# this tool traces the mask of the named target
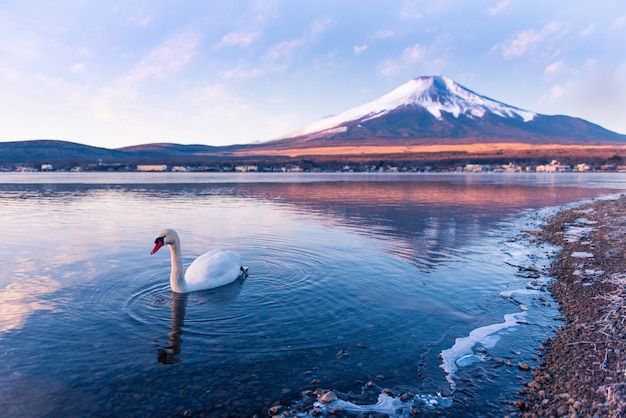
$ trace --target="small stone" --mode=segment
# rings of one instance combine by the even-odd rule
[[[322,402],[329,403],[337,399],[337,395],[332,391],[328,391],[321,396],[320,399]]]
[[[406,402],[414,397],[414,395],[412,393],[408,392],[406,393],[405,393],[400,396],[400,400],[403,402]]]
[[[277,405],[279,406],[274,406],[269,409],[268,411],[270,415],[277,415],[280,411],[282,407],[281,405]]]
[[[518,366],[519,370],[524,371],[530,371],[531,369],[530,365],[529,365],[525,363],[519,363]]]

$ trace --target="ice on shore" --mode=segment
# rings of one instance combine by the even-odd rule
[[[573,252],[571,255],[572,257],[577,258],[593,258],[594,256],[594,254],[589,252]]]
[[[455,389],[456,385],[454,378],[456,371],[463,366],[479,360],[474,353],[473,348],[479,344],[486,348],[493,348],[499,339],[496,333],[505,329],[516,326],[519,322],[523,322],[523,318],[527,315],[526,310],[518,313],[504,314],[504,322],[497,323],[488,325],[472,330],[468,336],[456,338],[455,343],[452,347],[441,351],[442,362],[441,366],[447,375],[447,379],[450,384],[451,389]]]

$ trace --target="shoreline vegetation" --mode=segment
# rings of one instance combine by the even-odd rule
[[[626,196],[622,195],[615,199],[594,201],[561,211],[554,215],[538,234],[538,239],[555,244],[561,248],[550,268],[550,273],[555,279],[551,289],[566,323],[537,349],[543,361],[533,372],[532,380],[525,382],[516,403],[522,417],[529,418],[538,416],[561,417],[626,417]]]

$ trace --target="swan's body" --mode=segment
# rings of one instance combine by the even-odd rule
[[[177,233],[172,229],[165,229],[160,231],[155,241],[155,245],[150,254],[153,254],[166,244],[170,247],[171,257],[171,264],[170,285],[173,292],[180,293],[186,293],[198,290],[211,289],[231,283],[241,276],[246,274],[246,270],[240,266],[240,256],[237,252],[229,251],[212,250],[200,256],[191,263],[184,273],[183,268],[180,240]]]

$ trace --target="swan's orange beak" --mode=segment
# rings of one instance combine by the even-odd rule
[[[151,252],[151,256],[152,255],[158,251],[163,245],[164,247],[164,241],[163,237],[160,237],[155,240],[155,244]]]

